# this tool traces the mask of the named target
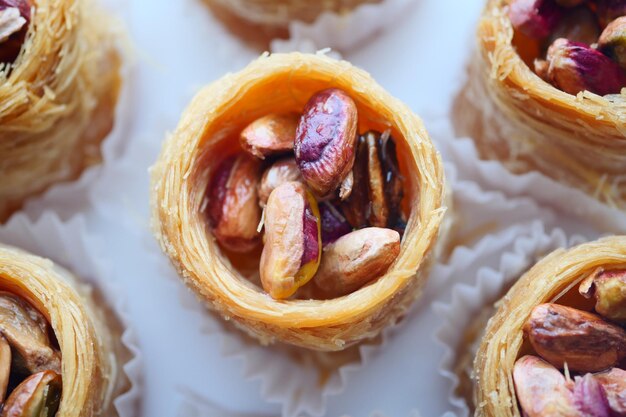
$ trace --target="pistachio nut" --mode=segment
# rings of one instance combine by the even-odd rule
[[[271,296],[276,299],[288,298],[309,281],[315,274],[319,265],[321,254],[320,214],[316,200],[301,182],[288,182],[282,184],[273,190],[268,200],[265,210],[265,245],[261,256],[260,267],[260,275],[263,288]]]
[[[323,247],[335,241],[344,235],[351,232],[352,228],[341,211],[341,208],[335,205],[331,202],[326,201],[319,204],[321,220],[321,235]]]
[[[257,229],[261,219],[261,212],[258,201],[258,187],[260,168],[260,161],[244,153],[240,153],[226,159],[220,164],[212,175],[207,192],[207,211],[213,233],[220,245],[229,250],[236,252],[247,252],[255,248],[260,241],[260,235]]]
[[[16,356],[13,361],[20,367],[24,367],[28,373],[38,372],[44,370],[52,370],[60,373],[61,363],[60,353],[54,349],[48,336],[48,325],[44,316],[28,303],[21,298],[11,293],[5,292],[0,292],[0,331],[10,344]]]
[[[610,320],[623,323],[626,322],[626,270],[606,270],[599,268],[584,280],[579,288],[579,292],[587,298],[595,297],[596,301],[595,309],[598,314]]]
[[[259,187],[259,202],[261,207],[265,207],[270,194],[275,188],[283,183],[291,181],[303,181],[300,171],[294,158],[291,157],[280,160],[274,163],[264,171]]]
[[[581,416],[596,417],[611,417],[611,412],[607,396],[603,387],[591,374],[588,373],[583,376],[576,376],[573,389],[574,401],[576,407],[579,411]]]
[[[243,149],[260,159],[265,159],[267,156],[289,152],[293,150],[295,137],[300,115],[294,114],[272,114],[259,118],[243,129],[240,135],[240,143]]]
[[[549,38],[549,44],[559,38],[564,38],[570,41],[578,42],[590,45],[596,42],[600,34],[600,27],[598,23],[596,15],[586,6],[579,6],[565,11],[564,15],[552,32]]]
[[[314,279],[315,284],[324,292],[333,296],[341,296],[356,290],[366,284],[383,275],[394,262],[400,251],[400,234],[392,229],[369,227],[362,229],[356,230],[341,237],[324,248],[324,252],[320,266]]]
[[[618,64],[602,53],[584,44],[570,41],[559,37],[548,49],[547,58],[549,62],[548,77],[552,84],[556,87],[567,93],[575,95],[581,91],[586,90],[599,95],[604,95],[618,93],[626,83],[626,76]]]
[[[626,371],[618,368],[612,368],[611,370],[593,375],[594,377],[602,386],[606,395],[610,409],[613,411],[613,415],[621,416],[626,415]]]
[[[510,3],[508,16],[514,29],[533,39],[543,39],[549,36],[557,25],[563,14],[563,9],[552,0],[514,0]]]
[[[53,371],[48,370],[33,374],[20,383],[12,392],[3,407],[0,417],[54,417],[58,410],[60,404],[62,385],[60,375]]]
[[[626,69],[626,15],[618,18],[611,22],[604,30],[601,34],[598,41],[598,49],[619,64],[622,69]]]
[[[559,368],[563,368],[566,362],[568,368],[576,372],[594,372],[603,370],[614,366],[626,357],[626,332],[621,327],[610,324],[597,315],[562,305],[548,303],[535,306],[524,326],[524,331],[536,352],[544,359]]]
[[[335,191],[350,173],[354,163],[357,134],[357,111],[356,104],[349,95],[340,89],[332,88],[317,92],[306,104],[297,129],[294,150],[296,160],[306,182],[313,191],[320,197],[326,196]]]
[[[0,0],[0,63],[12,63],[17,57],[23,44],[31,17],[31,3],[27,0]]]
[[[526,417],[551,417],[555,416],[566,417],[581,417],[576,407],[573,393],[567,388],[565,377],[553,366],[539,358],[531,355],[526,355],[516,361],[513,371],[513,377],[517,398]]]

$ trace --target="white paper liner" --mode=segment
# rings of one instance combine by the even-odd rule
[[[33,218],[40,216],[46,210],[54,211],[64,220],[79,212],[84,212],[89,206],[88,191],[100,176],[107,165],[121,157],[125,149],[132,125],[132,111],[134,107],[132,89],[135,64],[131,43],[123,23],[122,19],[128,20],[128,6],[123,6],[122,0],[96,0],[98,4],[94,7],[101,7],[109,13],[107,17],[111,22],[109,29],[116,37],[116,46],[121,58],[120,72],[121,84],[119,96],[116,104],[113,128],[101,143],[101,151],[102,161],[84,170],[76,180],[60,182],[52,185],[41,194],[28,198],[21,210]],[[126,14],[119,14],[126,10]]]
[[[499,190],[509,198],[525,196],[533,199],[541,205],[553,208],[558,214],[558,219],[554,226],[562,227],[570,232],[588,234],[595,231],[610,233],[626,233],[626,212],[608,206],[582,191],[562,184],[538,172],[531,172],[523,174],[515,174],[507,170],[498,160],[481,160],[474,143],[470,138],[455,138],[450,123],[447,119],[436,119],[427,124],[429,132],[446,160],[450,161],[466,179],[480,183],[487,189]]]
[[[309,416],[315,417],[326,415],[329,399],[342,393],[350,383],[358,378],[360,371],[383,352],[387,345],[393,341],[395,333],[402,333],[409,319],[385,330],[379,339],[361,344],[353,349],[347,363],[337,367],[326,375],[324,384],[320,384],[321,375],[310,354],[304,353],[306,359],[296,358],[303,353],[300,349],[283,345],[262,346],[219,318],[207,312],[203,304],[185,289],[180,295],[182,305],[195,313],[202,323],[202,332],[220,338],[224,357],[237,358],[243,362],[244,379],[260,381],[262,398],[269,403],[280,405],[282,417]],[[457,259],[459,255],[475,249],[464,246],[474,244],[481,239],[480,251],[489,246],[493,239],[482,239],[485,233],[497,234],[496,243],[519,234],[518,229],[527,229],[537,219],[552,221],[554,216],[551,211],[540,208],[531,199],[521,198],[513,200],[506,199],[500,192],[485,192],[475,183],[458,180],[454,167],[446,166],[447,175],[453,187],[455,217],[451,228],[454,232],[450,242],[459,246],[454,250],[450,259]],[[187,393],[183,411],[195,415],[209,416],[221,412],[228,413],[227,409],[211,400],[210,392],[204,392],[200,386],[183,386],[180,391]],[[452,276],[438,277],[436,272],[432,272],[435,277],[431,278],[421,300],[431,300],[448,283]],[[164,254],[155,253],[156,262],[163,262],[160,268],[170,279],[179,280]],[[346,353],[315,355],[316,360],[335,361],[339,355],[341,363]],[[444,264],[435,264],[432,271],[450,271]],[[153,241],[145,247],[154,251],[156,246]]]
[[[391,27],[402,15],[414,0],[383,0],[379,3],[359,5],[349,13],[339,14],[331,12],[324,12],[312,23],[294,21],[289,24],[289,38],[285,40],[281,39],[275,39],[270,42],[270,50],[274,52],[288,52],[292,51],[313,52],[321,48],[329,47],[344,53],[359,46],[370,37],[386,28]]]
[[[563,230],[557,228],[548,233],[541,223],[536,223],[529,234],[521,235],[515,240],[512,248],[502,254],[497,266],[483,265],[475,275],[465,275],[462,283],[455,284],[451,291],[451,300],[445,303],[439,302],[432,306],[442,323],[435,333],[435,338],[441,347],[442,353],[440,372],[448,381],[447,388],[448,399],[458,417],[467,417],[471,414],[465,399],[458,396],[455,391],[459,385],[459,378],[454,369],[458,356],[469,352],[470,346],[462,346],[464,337],[473,320],[488,306],[493,305],[523,273],[529,269],[541,258],[556,249],[569,247],[587,241],[584,237],[576,235],[568,238]],[[482,260],[478,258],[472,262],[478,263]]]
[[[122,366],[130,384],[130,389],[115,399],[114,404],[120,417],[136,417],[140,406],[142,369],[142,355],[139,349],[135,332],[130,324],[130,318],[126,305],[126,297],[111,278],[110,269],[102,256],[93,249],[99,244],[96,237],[89,235],[86,231],[84,218],[78,215],[67,222],[63,222],[53,213],[47,212],[33,223],[23,214],[14,215],[8,222],[0,227],[0,242],[21,248],[36,255],[48,258],[71,271],[83,282],[99,289],[108,305],[114,310],[124,327],[120,340],[133,357]]]

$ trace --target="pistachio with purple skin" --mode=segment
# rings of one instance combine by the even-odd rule
[[[575,407],[580,411],[582,416],[589,417],[611,417],[611,411],[605,390],[601,384],[596,380],[592,374],[585,374],[583,377],[579,376],[575,377],[575,382],[573,390]]]
[[[592,372],[601,371],[614,366],[626,358],[626,331],[620,327],[606,322],[600,316],[580,310],[562,305],[548,303],[536,306],[532,311],[523,329],[535,351],[543,358],[555,366],[561,368],[567,363],[568,368],[576,372]]]
[[[611,22],[621,16],[626,16],[626,1],[622,0],[596,0],[596,13],[599,19],[600,25],[604,28]]]
[[[355,149],[357,137],[357,110],[355,102],[343,90],[332,88],[316,93],[306,104],[297,129],[294,150],[296,160],[306,182],[313,191],[320,197],[324,197],[335,191],[346,178],[352,169],[355,158]]]
[[[606,395],[610,409],[612,410],[614,415],[618,416],[622,416],[626,415],[626,371],[618,368],[612,368],[611,370],[593,375],[594,377],[602,386]]]
[[[0,63],[12,63],[17,57],[23,44],[31,17],[31,3],[27,0],[0,0]]]
[[[293,150],[296,131],[299,121],[299,115],[295,114],[270,114],[256,120],[242,130],[240,137],[240,143],[242,148],[254,156],[264,160],[267,156],[289,152]]]
[[[263,288],[272,297],[276,299],[284,299],[291,296],[314,276],[319,266],[322,251],[320,225],[320,214],[316,200],[301,182],[287,182],[274,189],[270,195],[265,210],[265,245],[261,256],[260,267],[260,275]]]
[[[543,39],[549,36],[558,23],[563,13],[563,9],[553,0],[513,0],[509,7],[509,18],[514,29],[533,39]]]
[[[29,376],[16,387],[8,398],[2,409],[1,417],[52,417],[56,415],[60,404],[62,387],[61,376],[53,371],[43,371]]]
[[[558,370],[548,363],[534,356],[526,355],[516,361],[513,371],[513,377],[517,398],[526,417],[550,417],[554,416],[569,417],[581,417],[575,403],[574,394],[567,388],[565,378]]]
[[[566,10],[562,18],[552,32],[548,41],[550,43],[559,38],[564,38],[575,42],[579,42],[590,45],[596,42],[600,34],[601,30],[597,20],[597,16],[585,5]]]
[[[281,184],[292,181],[303,181],[300,171],[294,158],[290,157],[279,160],[266,169],[262,177],[259,187],[259,202],[261,207],[265,207],[267,201],[272,191]]]
[[[622,69],[626,69],[626,16],[622,16],[611,22],[603,31],[598,41],[598,49],[619,64]]]
[[[318,271],[314,279],[315,284],[326,294],[335,297],[344,295],[354,291],[384,274],[395,260],[400,252],[400,236],[398,232],[385,228],[369,227],[346,234],[324,248],[324,254]]]
[[[581,91],[586,90],[599,95],[603,95],[619,93],[621,89],[626,83],[626,75],[618,64],[602,53],[582,43],[572,42],[560,37],[549,47],[547,57],[549,62],[548,77],[553,85],[567,93],[575,95]]]
[[[606,270],[599,268],[584,280],[579,288],[580,293],[587,298],[595,297],[596,302],[595,307],[596,312],[602,316],[610,320],[622,323],[626,323],[626,270]]]
[[[216,169],[212,175],[207,192],[207,211],[213,233],[220,245],[232,251],[241,253],[250,251],[256,247],[260,241],[260,235],[257,229],[261,219],[261,212],[258,202],[258,189],[260,162],[256,159],[244,153],[240,153],[224,160]]]
[[[324,247],[330,243],[332,243],[341,237],[351,232],[352,228],[341,211],[341,208],[330,202],[321,202],[319,205],[321,220],[321,231],[322,243]]]

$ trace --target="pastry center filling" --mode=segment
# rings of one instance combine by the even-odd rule
[[[32,3],[28,0],[0,0],[0,64],[9,64],[13,63],[19,54],[25,39],[28,28],[31,18],[31,9]]]
[[[225,254],[236,264],[247,263],[250,271],[240,271],[276,299],[297,298],[333,298],[350,293],[374,281],[385,273],[398,256],[407,218],[404,202],[404,179],[400,170],[395,142],[389,132],[369,131],[358,133],[358,109],[352,98],[343,90],[332,88],[315,93],[309,100],[301,113],[268,114],[254,121],[239,133],[239,146],[235,151],[220,155],[212,170],[203,208],[213,235]]]
[[[509,5],[508,13],[515,32],[513,43],[522,59],[544,80],[562,91],[575,95],[584,90],[600,95],[619,94],[621,89],[626,86],[626,3],[622,0],[512,0]]]
[[[10,292],[0,291],[0,402],[3,416],[44,416],[51,417],[56,415],[60,402],[62,386],[61,379],[61,355],[49,323],[41,313],[23,298]]]
[[[626,415],[626,329],[626,269],[606,269],[599,267],[582,280],[581,284],[554,302],[538,305],[532,311],[524,326],[525,346],[514,366],[513,377],[518,401],[523,414],[532,417],[553,415],[570,416],[603,416]]]

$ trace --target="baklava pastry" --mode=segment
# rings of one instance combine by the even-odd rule
[[[626,329],[626,237],[618,236],[605,238],[566,250],[558,249],[540,261],[520,278],[500,302],[497,311],[489,322],[474,363],[475,385],[475,416],[601,416],[626,415]]]
[[[110,20],[89,0],[0,0],[0,117],[0,177],[0,221],[4,220],[14,211],[19,208],[27,197],[41,193],[52,184],[77,178],[85,168],[101,160],[100,143],[113,127],[115,106],[120,86],[120,60]]]
[[[2,404],[2,416],[118,416],[113,401],[131,386],[122,368],[123,360],[130,354],[120,343],[122,327],[114,314],[100,304],[94,293],[71,274],[51,261],[10,246],[0,245],[0,400]]]
[[[398,321],[419,294],[427,277],[444,210],[444,180],[441,160],[419,118],[382,88],[364,71],[323,55],[293,53],[262,56],[240,72],[227,75],[202,90],[185,111],[176,131],[165,142],[160,156],[152,170],[153,229],[162,248],[188,286],[221,315],[264,343],[280,341],[315,350],[337,351],[376,335],[386,326]]]
[[[256,43],[263,43],[277,37],[283,38],[288,36],[289,23],[295,21],[310,23],[314,22],[322,13],[327,12],[342,14],[349,13],[357,7],[363,4],[370,4],[379,3],[383,0],[330,0],[320,1],[298,0],[205,0],[216,15],[234,32]]]
[[[624,179],[626,163],[626,60],[624,42],[626,5],[623,1],[602,0],[588,1],[544,0],[488,0],[479,22],[477,34],[478,46],[470,64],[468,81],[455,103],[454,118],[457,135],[473,137],[482,158],[499,160],[515,173],[538,171],[559,182],[577,188],[611,206],[626,210],[626,183]]]

